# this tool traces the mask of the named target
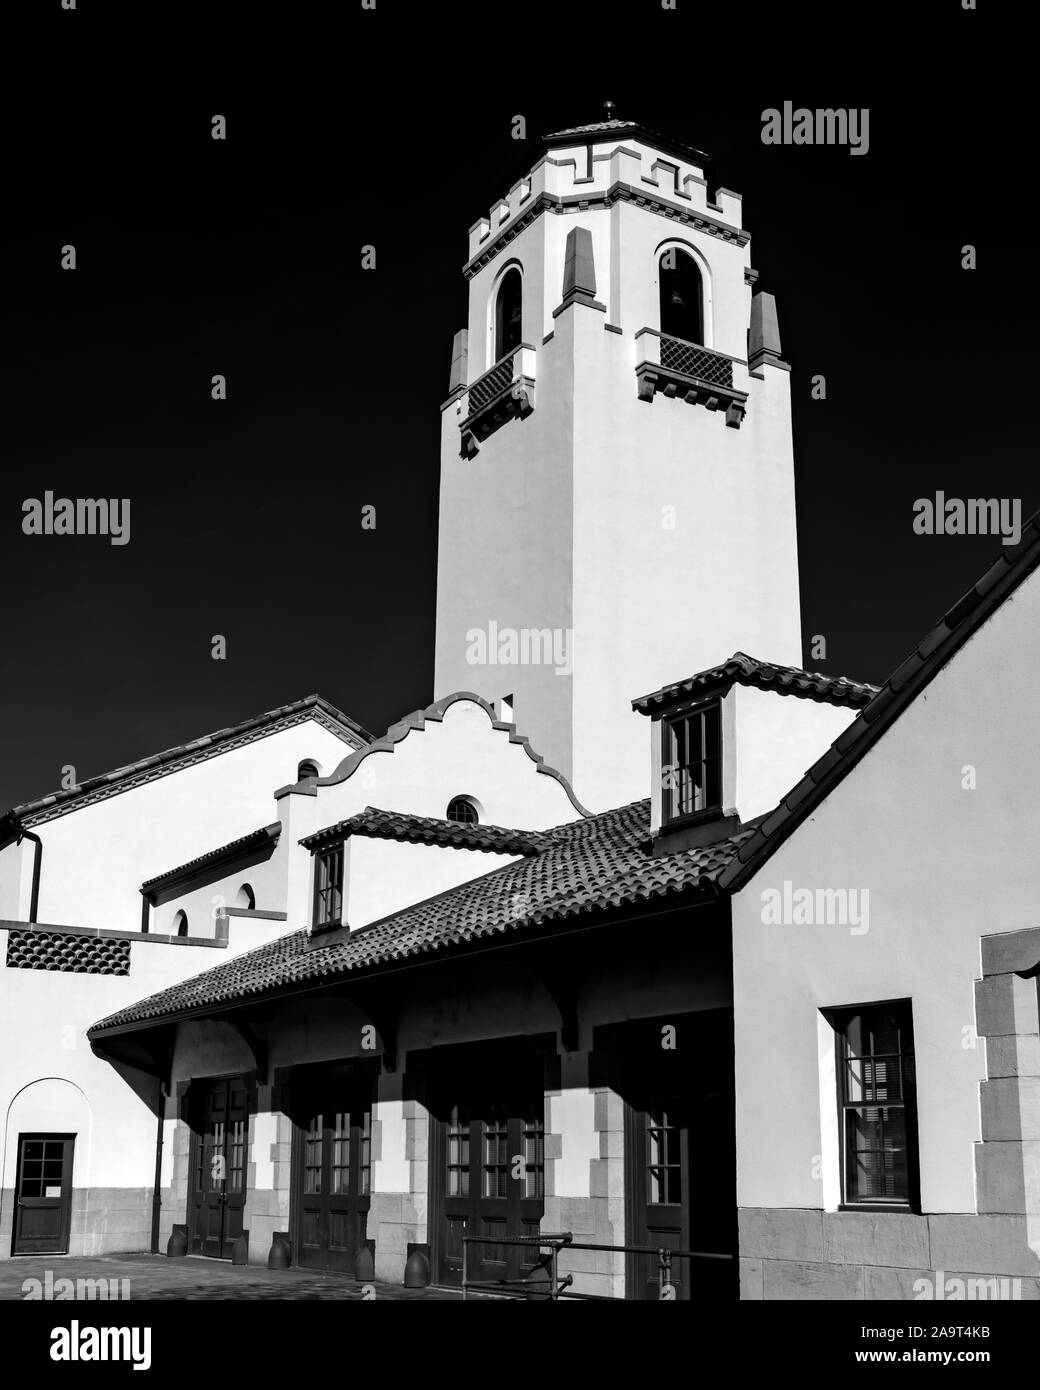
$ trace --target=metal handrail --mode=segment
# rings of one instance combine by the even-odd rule
[[[548,1261],[551,1269],[548,1297],[555,1302],[561,1297],[592,1299],[599,1296],[575,1292],[563,1293],[573,1282],[573,1275],[568,1274],[560,1281],[558,1269],[558,1257],[561,1250],[585,1250],[629,1254],[657,1255],[658,1261],[658,1283],[661,1290],[671,1284],[671,1262],[673,1258],[733,1261],[735,1256],[729,1253],[674,1250],[663,1247],[575,1242],[571,1232],[515,1237],[463,1236],[462,1298],[465,1302],[468,1289],[482,1289],[529,1293],[533,1286],[530,1280],[477,1281],[468,1279],[468,1248],[470,1244],[548,1247],[550,1252],[548,1260],[542,1259],[534,1268],[544,1268]]]

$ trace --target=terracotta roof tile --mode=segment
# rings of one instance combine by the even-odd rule
[[[649,715],[654,709],[693,696],[709,697],[734,683],[847,707],[863,708],[877,695],[879,687],[842,676],[832,676],[759,660],[738,651],[727,661],[716,667],[705,670],[632,701],[633,710]]]
[[[90,1030],[92,1036],[148,1021],[203,1011],[273,991],[337,976],[357,976],[391,962],[427,956],[453,945],[510,934],[540,924],[566,920],[580,914],[676,896],[709,892],[751,830],[689,851],[656,858],[650,854],[649,802],[645,800],[546,832],[544,850],[355,931],[313,938],[305,931],[295,932],[145,999],[102,1020]]]
[[[537,832],[519,831],[486,824],[466,824],[439,818],[426,817],[386,811],[370,806],[363,811],[301,839],[298,843],[310,849],[357,834],[372,837],[505,854],[534,855],[547,847],[545,836]]]
[[[154,877],[142,883],[140,892],[145,893],[190,877],[196,872],[226,860],[232,860],[249,851],[277,842],[282,828],[280,822],[275,822],[208,852],[194,859]]]
[[[327,722],[354,749],[362,748],[373,742],[373,735],[319,695],[311,695],[220,730],[149,756],[112,771],[85,780],[73,788],[56,792],[16,806],[5,814],[3,821],[33,824],[38,819],[47,819],[79,804],[94,801],[122,783],[133,785],[143,774],[161,766],[167,771],[175,771],[181,761],[206,748],[262,736],[265,728],[285,720],[300,722],[312,711]]]

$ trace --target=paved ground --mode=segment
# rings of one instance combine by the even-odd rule
[[[49,1270],[53,1287],[60,1280],[129,1280],[130,1300],[363,1300],[363,1286],[343,1275],[329,1275],[297,1269],[270,1271],[262,1266],[234,1266],[229,1262],[189,1256],[177,1259],[147,1254],[129,1254],[89,1258],[52,1256],[18,1257],[0,1262],[0,1300],[25,1299],[24,1281],[32,1278],[44,1285]],[[373,1283],[376,1300],[459,1300],[459,1291],[440,1289],[409,1290],[397,1285]]]

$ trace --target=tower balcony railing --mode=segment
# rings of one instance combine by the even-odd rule
[[[638,396],[641,400],[652,402],[658,392],[672,398],[679,397],[688,403],[704,405],[708,410],[725,410],[726,425],[739,428],[744,418],[748,393],[734,387],[733,365],[747,365],[739,358],[644,327],[636,333],[637,364],[636,368]]]
[[[536,351],[533,346],[523,343],[502,358],[471,384],[463,394],[461,403],[463,415],[459,425],[461,436],[460,454],[471,459],[479,450],[481,444],[496,430],[513,418],[524,419],[533,412],[536,368]]]

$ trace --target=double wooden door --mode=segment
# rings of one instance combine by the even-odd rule
[[[196,1115],[192,1160],[192,1188],[189,1205],[192,1252],[216,1258],[231,1258],[234,1244],[244,1230],[249,1109],[247,1087],[242,1076],[207,1082],[195,1098]]]
[[[493,1049],[444,1048],[433,1090],[431,1170],[435,1281],[456,1286],[462,1283],[464,1237],[475,1238],[467,1246],[466,1267],[470,1281],[515,1281],[528,1276],[540,1258],[537,1247],[503,1244],[506,1238],[538,1235],[544,1209],[545,1169],[544,1089],[541,1059],[523,1048]]]
[[[368,1218],[371,1202],[371,1136],[373,1083],[370,1075],[323,1069],[294,1084],[294,1106],[297,1129],[295,1173],[296,1263],[305,1267],[354,1273],[358,1251],[366,1243]]]
[[[19,1138],[16,1182],[15,1215],[12,1254],[67,1254],[69,1245],[74,1139],[72,1134],[23,1134]]]

